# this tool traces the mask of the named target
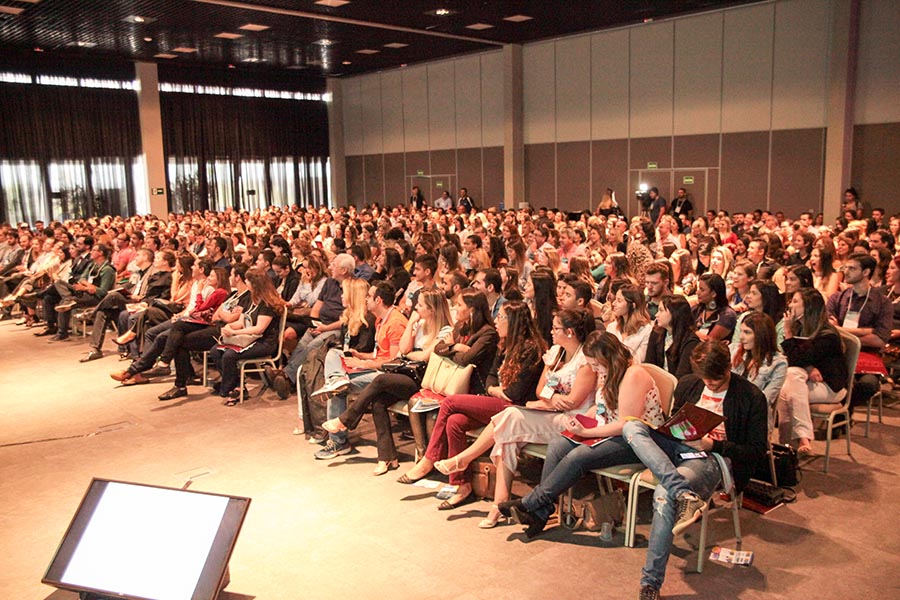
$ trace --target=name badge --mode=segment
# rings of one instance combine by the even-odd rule
[[[848,311],[845,316],[843,322],[842,326],[845,328],[854,329],[859,327],[860,311]]]
[[[556,391],[556,387],[559,382],[558,377],[554,375],[551,375],[538,395],[541,399],[550,400]]]

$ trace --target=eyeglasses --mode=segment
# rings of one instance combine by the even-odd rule
[[[559,326],[552,326],[551,329],[551,331],[564,331],[565,329],[565,327]]]
[[[496,317],[495,322],[507,321],[508,319],[509,318],[505,315],[501,313]]]

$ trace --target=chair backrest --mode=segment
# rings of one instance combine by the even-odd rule
[[[839,333],[845,348],[845,358],[848,372],[847,393],[843,403],[848,404],[852,395],[854,381],[856,368],[861,349],[861,343],[858,337],[839,329]]]
[[[673,403],[672,403],[675,388],[677,384],[677,379],[668,371],[650,363],[640,363],[645,370],[654,380],[659,391],[661,407],[665,416],[668,417]]]

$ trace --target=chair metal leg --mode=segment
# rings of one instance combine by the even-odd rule
[[[642,473],[639,471],[633,474],[629,482],[625,519],[625,547],[634,547],[634,542],[636,526],[636,518],[638,499],[640,491],[640,486],[639,481]]]
[[[733,502],[732,511],[737,549],[740,549],[742,542],[742,534],[740,522],[740,509],[742,505],[742,494],[734,494],[734,490],[732,490],[732,504]]]
[[[245,366],[243,363],[240,368],[239,389],[239,403],[242,404],[244,400],[244,396],[245,376],[246,376],[245,371]]]
[[[826,446],[824,466],[823,472],[827,474],[829,465],[830,455],[830,446],[832,438],[833,430],[832,432],[834,417],[833,413],[828,416],[826,430]]]
[[[698,559],[697,572],[702,574],[705,557],[706,540],[708,529],[708,524],[709,508],[703,514],[701,520],[701,530],[698,550],[699,552]]]
[[[201,353],[202,367],[202,381],[203,387],[208,387],[208,362],[209,352],[205,351]]]

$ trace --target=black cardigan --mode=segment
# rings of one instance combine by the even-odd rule
[[[654,327],[650,335],[644,362],[656,365],[661,368],[666,368],[672,375],[679,379],[684,376],[692,373],[692,366],[690,360],[693,351],[700,341],[698,337],[692,333],[684,337],[679,347],[672,346],[667,354],[665,350],[665,329]],[[664,354],[666,359],[664,367]]]
[[[715,440],[712,451],[730,459],[737,492],[741,491],[767,453],[766,441],[768,428],[766,398],[758,388],[740,375],[732,373],[727,391],[723,401],[723,413],[725,420],[726,439],[723,441]],[[700,398],[705,386],[701,378],[693,374],[680,379],[674,393],[674,402],[673,413],[687,402],[696,403]]]
[[[537,386],[544,367],[540,354],[536,346],[532,346],[533,351],[526,354],[522,359],[521,369],[516,380],[506,387],[502,388],[505,395],[516,405],[524,405],[527,401],[537,400]],[[505,352],[497,352],[496,356],[487,378],[485,387],[502,385],[499,379],[499,371],[505,359]]]
[[[782,343],[782,348],[791,367],[814,367],[818,369],[823,379],[833,391],[837,392],[845,388],[848,380],[847,368],[842,343],[839,335],[829,330],[824,330],[821,334],[813,338],[800,338],[794,337],[785,339]]]

